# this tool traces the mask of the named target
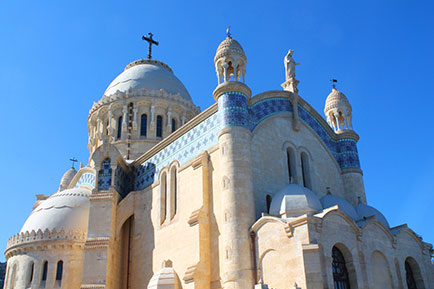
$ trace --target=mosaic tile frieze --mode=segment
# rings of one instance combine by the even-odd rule
[[[328,148],[338,163],[341,169],[357,168],[358,169],[360,168],[360,164],[359,159],[357,148],[356,141],[352,139],[342,139],[337,141],[333,140],[320,123],[309,113],[301,106],[299,104],[298,109],[298,114],[301,119],[312,128],[317,135],[318,135]]]
[[[249,108],[249,128],[252,132],[257,125],[265,119],[275,114],[285,112],[292,112],[293,110],[291,102],[286,98],[270,98],[256,103]]]
[[[106,158],[102,161],[101,166],[101,168],[98,173],[98,190],[105,190],[109,189],[111,185],[112,175],[112,170],[110,165],[111,161],[110,158]]]
[[[136,168],[134,173],[135,177],[134,184],[134,190],[142,190],[152,184],[162,168],[169,166],[172,161],[177,160],[181,166],[190,161],[200,153],[210,148],[218,143],[218,133],[221,129],[221,115],[217,112],[209,117],[201,123],[196,126],[159,152],[153,156],[146,162]]]
[[[222,123],[223,127],[235,126],[239,126],[249,128],[249,114],[247,97],[239,92],[228,92],[220,96],[218,100],[219,112],[221,113]]]
[[[92,173],[83,173],[77,182],[75,186],[75,188],[78,188],[82,186],[89,186],[92,190],[95,186],[96,176]]]
[[[131,174],[128,173],[124,171],[122,167],[118,164],[116,169],[115,172],[115,180],[114,185],[116,190],[118,191],[122,198],[124,197],[130,192],[131,188],[130,183],[131,185]]]

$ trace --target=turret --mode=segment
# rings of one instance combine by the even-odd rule
[[[251,176],[251,158],[250,143],[251,135],[248,125],[248,100],[251,95],[251,91],[244,83],[245,70],[247,60],[241,45],[229,35],[218,47],[215,59],[215,63],[218,80],[218,85],[213,94],[214,98],[218,103],[218,108],[222,123],[222,128],[218,136],[219,147],[221,151],[220,166],[220,173],[223,185],[222,192],[223,223],[221,232],[223,253],[220,257],[223,264],[222,281],[223,288],[242,289],[253,287],[252,262],[250,250],[249,229],[254,222],[255,210],[253,192],[253,184]]]
[[[360,203],[366,203],[366,198],[362,171],[360,165],[357,147],[357,141],[359,140],[359,136],[354,131],[352,125],[352,108],[349,101],[346,96],[333,85],[332,91],[328,96],[326,100],[324,111],[327,121],[330,126],[338,136],[339,155],[342,171],[342,175],[345,192],[345,198],[354,206]]]

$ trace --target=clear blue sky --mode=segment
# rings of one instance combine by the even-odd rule
[[[295,49],[294,58],[302,64],[297,66],[300,94],[322,115],[325,100],[331,89],[330,78],[338,78],[338,88],[346,94],[353,107],[353,127],[361,137],[358,145],[369,204],[382,211],[392,226],[406,223],[426,241],[434,243],[434,122],[432,117],[434,105],[434,36],[434,1],[428,1],[265,1],[161,1],[3,1],[0,5],[0,112],[4,123],[0,144],[2,164],[0,168],[1,193],[0,214],[0,248],[5,248],[7,239],[18,231],[30,213],[37,194],[53,194],[58,187],[61,176],[70,166],[69,158],[74,156],[86,164],[88,158],[87,143],[87,116],[93,102],[101,98],[107,86],[131,61],[147,57],[147,45],[139,38],[151,30],[161,45],[153,51],[155,58],[168,63],[188,89],[195,103],[204,109],[213,103],[212,92],[217,83],[213,61],[216,48],[225,37],[226,26],[231,25],[233,35],[243,46],[248,59],[246,81],[254,93],[277,89],[284,80],[283,58],[289,48]]]

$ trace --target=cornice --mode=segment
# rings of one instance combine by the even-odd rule
[[[213,93],[213,98],[217,101],[220,96],[225,93],[231,92],[235,92],[234,91],[243,93],[249,99],[251,96],[251,91],[249,87],[245,84],[241,82],[235,81],[226,81],[228,82],[224,82],[217,86]]]

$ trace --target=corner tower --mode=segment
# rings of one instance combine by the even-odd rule
[[[222,128],[218,136],[219,147],[221,152],[220,164],[220,173],[222,177],[222,205],[223,211],[222,240],[222,282],[223,288],[237,289],[252,288],[253,284],[252,266],[249,235],[249,229],[255,220],[255,210],[251,169],[251,156],[250,143],[251,135],[248,125],[248,101],[251,95],[251,91],[248,86],[244,84],[246,69],[246,57],[240,44],[229,35],[218,47],[215,58],[215,63],[218,80],[218,85],[213,94],[214,98],[218,103],[218,109],[221,116]]]
[[[352,125],[352,108],[350,103],[346,96],[333,85],[332,91],[328,96],[326,100],[324,111],[328,124],[338,136],[338,143],[339,160],[341,164],[343,181],[344,185],[346,199],[353,205],[360,203],[366,204],[366,197],[363,179],[363,173],[361,169],[358,155],[357,144],[359,138],[358,134],[354,132]]]

